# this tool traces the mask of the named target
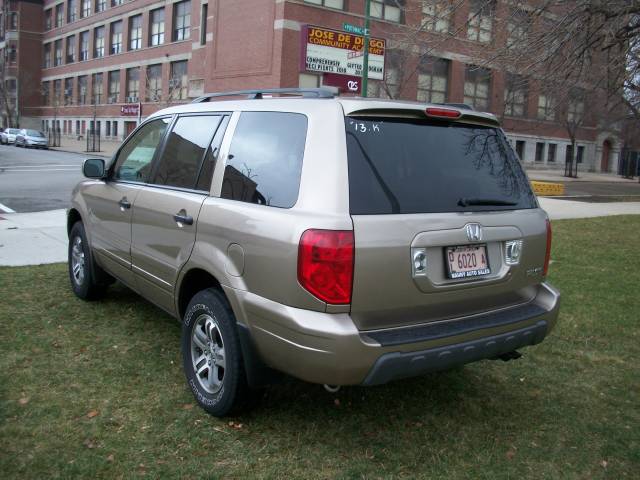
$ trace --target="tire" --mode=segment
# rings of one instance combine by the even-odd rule
[[[245,405],[249,394],[235,318],[226,298],[219,290],[207,289],[196,294],[189,303],[182,324],[181,346],[184,370],[187,383],[199,405],[210,414],[217,417],[223,417],[233,410]]]
[[[108,284],[115,280],[94,263],[82,221],[78,221],[73,226],[69,235],[68,258],[68,266],[69,276],[72,288],[76,296],[84,300],[91,300],[99,298],[104,292]]]

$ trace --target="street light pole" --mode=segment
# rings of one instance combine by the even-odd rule
[[[364,36],[364,43],[363,47],[364,51],[363,56],[362,84],[362,91],[361,93],[362,97],[367,97],[368,79],[369,50],[369,37],[370,9],[370,0],[365,0],[365,11]]]

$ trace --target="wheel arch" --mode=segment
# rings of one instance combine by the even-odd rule
[[[78,210],[75,208],[70,208],[67,214],[67,235],[69,235],[74,224],[79,221],[83,221],[82,217]]]
[[[236,326],[238,333],[247,381],[250,387],[255,388],[261,387],[278,381],[280,375],[267,366],[258,352],[251,336],[250,329],[245,325],[237,321],[239,312],[234,307],[234,303],[227,295],[218,279],[208,271],[200,267],[194,267],[187,270],[182,277],[176,290],[176,310],[182,323],[188,304],[196,293],[207,288],[213,288],[220,292],[227,302],[236,320]]]

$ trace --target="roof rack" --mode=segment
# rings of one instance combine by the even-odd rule
[[[267,94],[298,95],[307,98],[334,98],[334,91],[324,88],[278,88],[274,89],[246,90],[212,93],[206,94],[195,99],[190,103],[202,103],[218,97],[237,96],[245,96],[249,99],[262,99]]]

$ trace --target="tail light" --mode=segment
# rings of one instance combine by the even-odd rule
[[[552,233],[551,224],[548,218],[546,221],[546,234],[547,232],[546,241],[546,250],[544,264],[543,272],[543,276],[546,277],[548,272],[548,269],[550,261],[551,250],[552,238]]]
[[[321,300],[331,304],[349,304],[351,301],[353,278],[354,250],[354,238],[353,231],[344,231],[311,229],[304,232],[300,240],[298,256],[298,280],[302,287]]]
[[[432,117],[453,118],[460,118],[462,115],[460,111],[447,108],[429,107],[424,111],[427,115]]]

